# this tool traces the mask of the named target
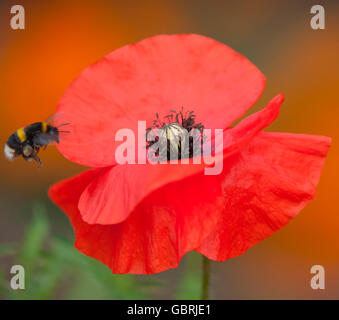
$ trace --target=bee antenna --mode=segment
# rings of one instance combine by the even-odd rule
[[[72,123],[65,123],[60,125],[56,128],[60,128],[59,127],[71,124]]]
[[[59,132],[64,133],[70,133],[70,131],[64,131],[58,130]]]

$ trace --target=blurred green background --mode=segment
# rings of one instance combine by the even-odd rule
[[[338,170],[339,150],[338,107],[339,1],[270,0],[217,1],[196,0],[94,1],[83,0],[35,1],[13,1],[1,0],[0,5],[0,141],[2,146],[14,130],[29,123],[46,119],[53,114],[59,99],[72,80],[87,66],[118,47],[160,33],[200,33],[227,44],[250,59],[267,76],[267,86],[263,95],[248,114],[260,109],[277,93],[283,92],[286,98],[281,114],[268,130],[326,135],[334,139],[320,182],[316,199],[281,231],[252,248],[242,256],[220,263],[212,263],[212,297],[218,299],[339,299],[339,219],[337,202],[339,174]],[[0,299],[129,299],[198,298],[200,287],[200,256],[191,252],[182,261],[179,268],[150,276],[112,275],[108,268],[96,261],[77,252],[73,247],[74,235],[66,216],[48,200],[47,190],[53,183],[82,171],[83,168],[64,159],[52,146],[41,155],[44,164],[41,170],[20,160],[12,163],[0,158]],[[316,292],[310,288],[310,267],[316,264],[324,265],[326,272],[326,290]],[[10,266],[21,263],[26,269],[26,290],[10,290]],[[26,29],[14,31],[10,27],[10,7],[15,4],[22,4],[26,11]],[[325,30],[313,30],[310,26],[310,8],[315,4],[323,4],[327,21]]]

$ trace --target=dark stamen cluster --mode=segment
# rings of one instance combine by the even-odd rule
[[[153,132],[154,129],[163,129],[167,134],[167,157],[163,159],[160,157],[158,149],[154,154],[158,159],[160,161],[166,161],[170,159],[171,149],[175,148],[177,152],[178,159],[182,158],[181,154],[181,150],[183,143],[180,136],[177,140],[173,136],[177,132],[179,133],[181,129],[186,129],[189,134],[193,129],[197,129],[199,132],[199,134],[191,135],[189,137],[189,149],[188,153],[182,157],[187,158],[192,158],[196,150],[200,150],[203,139],[203,134],[204,126],[200,123],[196,123],[194,111],[188,111],[184,112],[183,106],[180,111],[170,110],[171,113],[167,115],[161,120],[159,115],[160,114],[156,113],[156,118],[153,122],[151,126],[146,129],[146,137],[153,135],[153,141],[146,141],[146,149],[152,148],[159,140],[159,136],[156,136]]]

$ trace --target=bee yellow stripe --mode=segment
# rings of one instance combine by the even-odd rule
[[[47,123],[46,122],[42,122],[41,124],[42,132],[45,133],[47,132]]]
[[[24,128],[21,128],[16,131],[18,132],[16,132],[18,137],[21,142],[24,142],[26,139],[26,134],[24,130]]]

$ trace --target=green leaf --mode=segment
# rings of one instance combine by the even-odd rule
[[[35,203],[33,206],[33,219],[30,225],[25,233],[24,239],[19,258],[20,263],[22,264],[27,271],[32,268],[32,266],[37,259],[40,253],[41,248],[42,249],[48,233],[48,222],[45,207],[40,203]]]
[[[59,261],[63,261],[64,264],[67,265],[67,269],[72,272],[73,286],[70,290],[70,298],[99,299],[146,299],[147,295],[132,275],[115,275],[104,265],[96,260],[93,259],[82,254],[76,250],[71,242],[60,238],[54,238],[52,246],[53,252]]]

